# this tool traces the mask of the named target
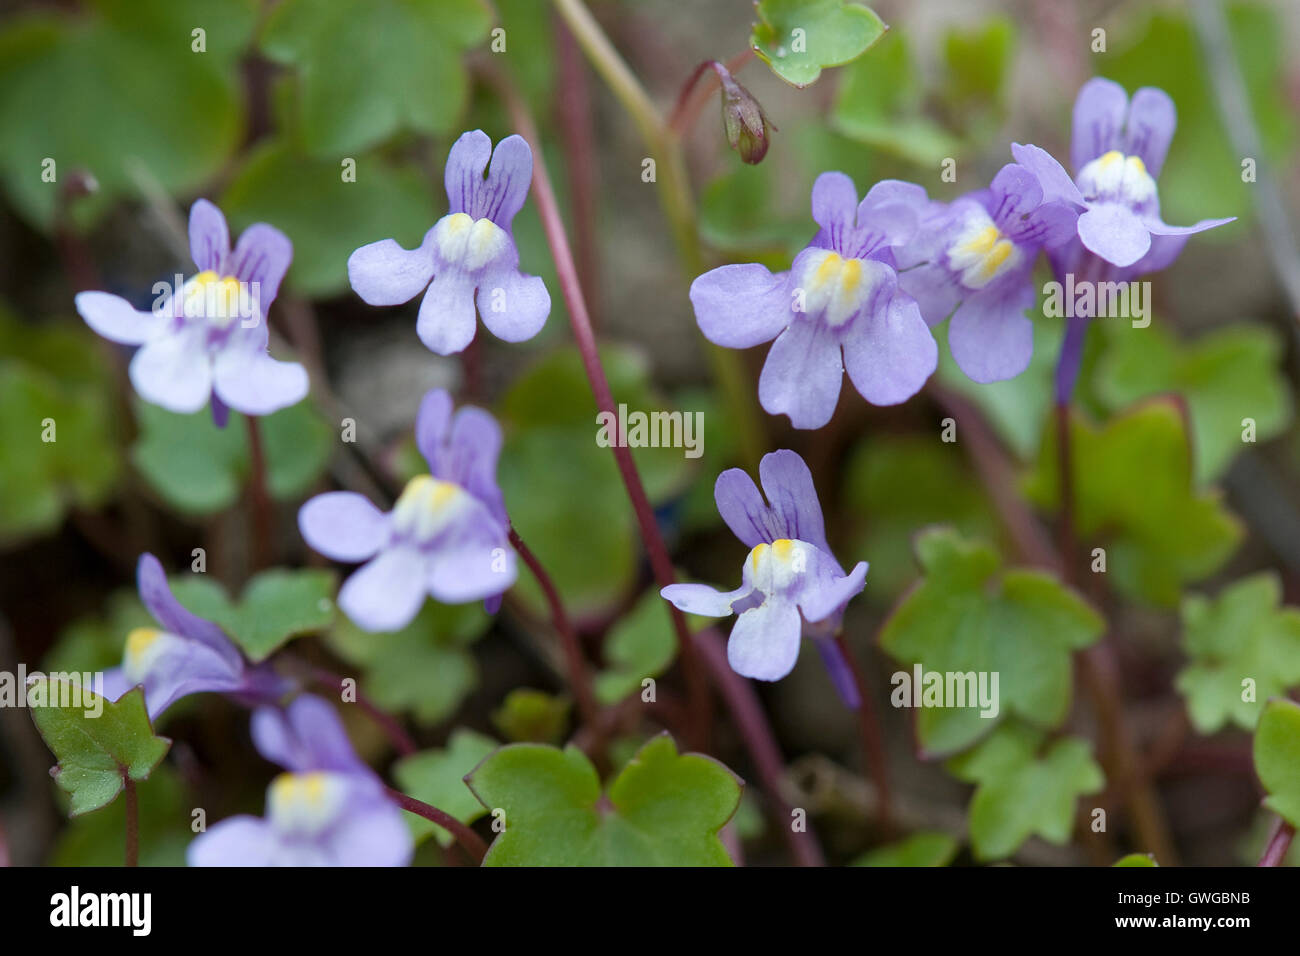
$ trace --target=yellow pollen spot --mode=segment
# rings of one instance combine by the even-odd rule
[[[974,237],[964,244],[962,251],[976,257],[983,257],[988,255],[1000,238],[1000,233],[995,225],[990,225],[980,230]]]
[[[1143,161],[1140,157],[1134,155],[1127,158],[1127,162],[1133,170],[1139,173],[1145,173],[1146,171],[1145,165]]]
[[[838,253],[833,252],[827,255],[814,274],[814,283],[818,288],[828,282],[833,281],[840,272],[844,261]]]
[[[845,260],[840,275],[840,282],[843,293],[847,295],[853,295],[861,284],[863,271],[861,260],[854,258]]]
[[[199,286],[204,286],[219,279],[218,274],[212,270],[205,270],[195,275],[194,280]]]
[[[982,275],[989,280],[996,274],[998,269],[1011,254],[1013,250],[1013,245],[1009,240],[1003,239],[996,243],[986,255],[981,267]]]
[[[151,628],[136,628],[129,632],[126,642],[126,656],[130,659],[137,660],[145,654],[148,650],[158,639],[161,631]]]
[[[771,546],[765,542],[760,542],[751,550],[750,559],[755,570],[757,570],[760,562],[765,558]]]
[[[475,223],[474,219],[466,213],[462,212],[449,215],[445,220],[447,230],[454,234],[458,234],[472,228]]]
[[[1123,154],[1117,150],[1111,150],[1104,154],[1099,158],[1100,162],[1103,166],[1110,166],[1124,159]]]
[[[321,772],[312,772],[303,774],[285,773],[278,776],[272,782],[272,801],[282,806],[306,805],[318,807],[323,804],[326,793],[327,775]]]
[[[772,550],[775,557],[779,560],[784,562],[790,559],[794,550],[795,542],[790,539],[777,539],[772,544]]]

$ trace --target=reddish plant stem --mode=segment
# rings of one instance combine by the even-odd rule
[[[139,837],[138,797],[134,780],[123,769],[123,776],[125,807],[125,866],[134,867],[138,866]]]
[[[488,848],[482,838],[467,826],[444,811],[392,788],[386,788],[389,796],[403,809],[416,814],[432,822],[450,832],[473,863],[481,864]]]
[[[398,752],[404,756],[409,756],[419,751],[415,742],[395,718],[377,705],[357,688],[353,689],[356,704],[384,733]],[[312,668],[311,677],[318,684],[341,694],[345,689],[345,678],[328,670],[321,668]]]
[[[483,71],[506,101],[513,125],[532,146],[534,158],[533,194],[556,267],[558,279],[565,300],[574,336],[598,409],[618,421],[611,389],[601,364],[587,306],[553,188],[542,153],[540,137],[526,102],[505,75],[491,68]],[[675,582],[674,568],[631,453],[620,428],[612,450],[631,503],[656,581],[663,588]],[[686,682],[691,718],[691,747],[707,752],[711,717],[709,693],[683,613],[674,607],[669,607]]]
[[[841,631],[835,638],[835,642],[848,667],[858,691],[859,705],[857,712],[860,741],[863,755],[863,771],[874,779],[879,797],[879,809],[881,824],[887,830],[892,829],[892,793],[882,732],[873,697],[860,661]]]
[[[702,658],[717,689],[727,704],[733,721],[742,738],[772,804],[773,816],[795,861],[801,866],[814,867],[826,865],[823,854],[809,823],[801,832],[793,827],[793,808],[786,796],[786,785],[783,759],[758,697],[751,684],[732,670],[727,660],[725,641],[717,631],[708,629],[696,635]]]
[[[1262,867],[1274,867],[1281,866],[1288,853],[1295,834],[1295,827],[1279,817],[1257,866]]]
[[[715,68],[716,61],[705,61],[696,67],[682,88],[667,124],[668,131],[679,137],[684,136],[690,129],[710,97],[722,83],[716,75],[708,78],[702,86],[697,87],[697,83],[706,70]],[[753,58],[754,52],[750,47],[725,62],[725,67],[728,73],[735,74]]]
[[[272,513],[271,502],[267,485],[266,462],[258,416],[246,415],[250,454],[250,483],[249,488],[254,535],[252,562],[255,571],[270,566],[272,553]]]
[[[593,748],[598,752],[603,750],[603,732],[597,703],[580,641],[566,612],[557,589],[544,567],[518,534],[512,525],[509,530],[510,543],[533,574],[543,591],[551,612],[553,625],[560,637],[571,687],[583,722],[594,733]]]

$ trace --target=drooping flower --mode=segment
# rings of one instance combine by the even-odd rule
[[[987,383],[1014,377],[1026,369],[1033,351],[1033,324],[1024,314],[1037,301],[1032,273],[1039,250],[1067,243],[1074,234],[1078,212],[1072,204],[1062,201],[1045,202],[1039,181],[1020,165],[1008,164],[994,178],[990,187],[949,203],[931,202],[925,210],[915,241],[896,252],[901,269],[900,286],[917,300],[926,321],[933,327],[951,315],[947,338],[955,362],[973,381]]]
[[[774,274],[760,264],[728,264],[697,277],[689,293],[701,331],[712,343],[731,348],[748,348],[775,339],[758,383],[760,403],[771,414],[787,414],[796,428],[819,428],[830,420],[838,400],[844,372],[867,401],[881,406],[901,403],[918,391],[937,365],[937,347],[914,299],[899,287],[893,250],[912,239],[918,224],[916,206],[926,198],[920,186],[896,181],[879,182],[859,204],[852,180],[840,172],[819,175],[812,190],[812,216],[820,228],[808,247],[797,255],[789,272]]]
[[[151,311],[138,311],[122,298],[102,291],[82,292],[75,299],[78,312],[94,331],[115,342],[141,346],[130,363],[129,376],[138,394],[147,401],[178,413],[196,413],[212,396],[214,417],[223,425],[227,406],[249,415],[265,415],[296,403],[306,396],[310,382],[301,364],[273,360],[268,353],[269,334],[266,317],[292,259],[292,244],[282,232],[262,222],[245,229],[232,252],[226,218],[214,204],[201,198],[191,208],[189,227],[191,255],[199,271],[180,288],[160,295]]]
[[[251,705],[276,700],[290,688],[268,665],[250,665],[219,626],[188,611],[173,595],[159,560],[148,552],[139,559],[137,577],[140,598],[159,626],[155,628],[137,628],[127,636],[123,666],[104,672],[104,695],[114,701],[137,685],[142,686],[149,718],[155,719],[181,697],[204,692],[222,692]]]
[[[1037,146],[1013,144],[1013,157],[1039,179],[1046,200],[1064,200],[1083,210],[1077,221],[1078,248],[1064,250],[1053,261],[1069,272],[1084,248],[1119,270],[1098,278],[1117,281],[1165,268],[1178,256],[1188,236],[1233,221],[1229,219],[1207,219],[1185,227],[1167,225],[1161,220],[1157,181],[1177,124],[1175,105],[1163,90],[1146,86],[1134,92],[1131,102],[1122,86],[1110,80],[1095,77],[1083,85],[1074,104],[1071,159],[1075,172],[1073,179],[1051,155]]]
[[[550,312],[550,297],[541,278],[519,272],[519,256],[512,232],[513,219],[525,202],[532,174],[532,154],[527,142],[518,135],[507,136],[493,149],[489,137],[480,130],[464,133],[451,148],[444,175],[450,210],[426,234],[419,248],[407,251],[391,238],[357,248],[348,259],[351,287],[370,305],[401,305],[423,292],[416,331],[427,347],[442,356],[462,352],[475,336],[477,311],[490,331],[508,343],[531,339],[541,330]]]
[[[833,642],[849,600],[863,590],[868,564],[860,561],[847,575],[832,553],[826,539],[822,512],[809,469],[797,453],[780,449],[762,457],[759,472],[766,503],[752,479],[740,468],[721,473],[715,485],[715,500],[720,514],[734,534],[751,550],[743,565],[741,586],[732,592],[720,592],[704,584],[675,584],[661,589],[662,596],[684,612],[714,617],[739,615],[729,638],[727,652],[730,665],[739,675],[772,682],[788,675],[797,660],[802,636],[813,639],[826,659],[837,687],[853,707],[858,699]]]
[[[358,626],[369,631],[393,631],[412,621],[427,595],[448,605],[489,599],[489,610],[495,610],[499,598],[516,580],[516,556],[508,541],[509,525],[495,472],[502,441],[501,429],[488,412],[468,406],[452,414],[452,399],[445,390],[432,390],[422,400],[416,423],[416,442],[431,471],[410,480],[390,512],[384,514],[365,497],[353,492],[328,492],[305,502],[299,513],[299,529],[309,545],[326,556],[342,562],[367,562],[342,585],[338,604]]]
[[[267,792],[267,812],[264,819],[243,814],[218,822],[191,843],[187,856],[190,866],[406,866],[411,860],[414,842],[400,810],[388,797],[381,780],[356,754],[333,707],[321,698],[302,694],[285,709],[264,706],[253,714],[252,737],[261,755],[287,770],[272,781]]]

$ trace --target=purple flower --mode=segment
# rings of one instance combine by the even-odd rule
[[[413,841],[400,809],[387,797],[384,786],[375,773],[357,757],[333,707],[318,697],[303,694],[285,710],[266,706],[253,713],[252,737],[260,754],[288,770],[274,779],[267,792],[267,817],[241,815],[221,821],[192,841],[187,854],[190,866],[406,866],[413,855]]]
[[[760,264],[729,264],[699,276],[689,292],[702,333],[713,343],[730,348],[748,348],[775,339],[758,383],[760,403],[771,414],[787,414],[796,428],[819,428],[830,420],[838,400],[844,370],[865,400],[878,405],[900,404],[918,391],[937,365],[937,347],[914,299],[899,288],[893,250],[912,239],[918,224],[916,207],[926,199],[923,189],[912,184],[888,180],[875,185],[859,205],[853,181],[840,172],[819,175],[812,190],[812,216],[821,228],[808,247],[796,256],[789,272],[773,274]]]
[[[822,512],[808,467],[794,451],[779,450],[763,457],[759,471],[766,503],[751,478],[739,468],[721,473],[715,485],[715,498],[720,514],[731,530],[750,550],[742,571],[742,585],[732,592],[721,592],[702,584],[676,584],[663,588],[661,595],[684,612],[714,617],[739,614],[727,646],[729,664],[739,675],[772,682],[788,675],[797,660],[802,636],[815,639],[832,668],[832,675],[851,706],[856,706],[856,694],[851,693],[852,681],[834,667],[835,651],[833,639],[840,626],[847,601],[863,590],[868,564],[860,561],[847,576],[831,552],[825,536]]]
[[[1122,279],[1164,268],[1178,256],[1188,236],[1229,222],[1233,219],[1205,219],[1189,227],[1168,226],[1160,217],[1157,180],[1176,126],[1176,110],[1170,97],[1158,88],[1142,87],[1129,99],[1123,87],[1109,80],[1095,77],[1083,85],[1074,104],[1071,161],[1076,173],[1073,179],[1051,155],[1037,146],[1012,144],[1015,159],[1038,178],[1047,200],[1067,200],[1083,210],[1077,222],[1077,236],[1081,246],[1120,270],[1134,267],[1132,273],[1105,278]],[[1082,251],[1077,249],[1059,260],[1068,266]]]
[[[532,155],[526,140],[515,134],[500,141],[494,152],[489,137],[480,130],[464,133],[451,148],[444,175],[450,211],[427,232],[419,248],[407,251],[391,238],[372,243],[355,250],[347,261],[351,286],[370,305],[399,305],[425,293],[418,313],[417,332],[428,349],[445,356],[465,350],[476,334],[475,305],[487,328],[504,341],[517,342],[532,338],[542,329],[550,310],[550,297],[541,278],[519,273],[519,255],[512,233],[512,222],[526,198],[532,173]]]
[[[137,685],[142,686],[149,717],[154,720],[179,698],[201,692],[222,692],[250,704],[276,700],[288,690],[288,684],[265,665],[250,666],[219,626],[188,611],[173,595],[160,562],[148,552],[139,559],[137,575],[140,598],[160,627],[136,629],[127,636],[123,665],[104,673],[104,695],[114,701]]]
[[[901,287],[918,301],[922,315],[932,327],[951,315],[948,340],[955,361],[973,381],[987,383],[1015,377],[1027,367],[1033,350],[1033,325],[1024,313],[1037,301],[1032,272],[1039,249],[1065,244],[1074,234],[1078,214],[1073,205],[1062,201],[1044,202],[1043,190],[1034,176],[1020,165],[1008,164],[995,176],[989,188],[948,203],[933,202],[927,206],[915,241],[898,252]]]
[[[379,511],[366,497],[353,492],[328,492],[309,500],[299,511],[299,529],[310,547],[340,562],[368,562],[346,581],[339,594],[339,605],[358,626],[369,631],[400,630],[414,618],[427,594],[444,603],[455,604],[498,597],[514,584],[517,558],[508,541],[509,523],[495,475],[503,435],[491,414],[471,406],[460,409],[453,418],[451,396],[444,390],[432,390],[423,398],[416,422],[416,443],[430,466],[430,474],[411,479],[388,514]]]
[[[79,293],[75,300],[78,312],[93,330],[112,341],[141,346],[130,363],[129,376],[138,394],[147,401],[179,413],[195,413],[213,397],[214,414],[223,425],[226,406],[250,415],[265,415],[298,402],[308,394],[308,376],[300,364],[273,360],[267,353],[269,337],[266,316],[292,259],[292,245],[284,234],[270,225],[257,223],[243,232],[232,253],[227,222],[217,206],[201,198],[191,208],[189,231],[192,258],[199,271],[180,288],[160,294],[151,312],[136,310],[123,298],[97,291]]]

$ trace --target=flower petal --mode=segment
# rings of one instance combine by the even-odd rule
[[[854,225],[858,200],[856,188],[851,178],[842,172],[831,171],[820,174],[815,181],[811,195],[812,218],[822,229],[833,233],[837,228]]]
[[[1033,306],[1035,299],[1033,287],[1025,275],[1024,280],[1009,286],[1001,285],[968,297],[956,310],[949,325],[949,344],[954,360],[967,376],[977,383],[990,383],[1015,377],[1025,370],[1031,358],[1033,349],[1033,324],[1024,311]]]
[[[408,547],[392,547],[382,551],[349,578],[339,591],[338,605],[358,627],[370,632],[396,631],[408,625],[423,604],[427,592],[425,556],[415,549]]]
[[[771,540],[778,538],[797,539],[808,543],[829,554],[830,550],[826,540],[823,515],[810,470],[802,458],[795,451],[780,449],[765,455],[760,462],[759,471],[762,488],[770,504],[771,520],[769,525],[776,532]]]
[[[779,335],[769,352],[760,376],[759,395],[761,406],[771,414],[787,414],[794,427],[804,429],[819,428],[827,423],[834,413],[842,383],[843,369],[839,344],[823,323],[806,319],[796,322]]]
[[[208,200],[200,198],[191,207],[188,227],[191,256],[200,271],[213,271],[225,275],[225,264],[230,252],[230,240],[227,222],[220,209]]]
[[[497,478],[497,465],[503,442],[501,428],[489,412],[475,407],[464,407],[457,412],[453,422],[449,450],[449,474],[463,487],[485,504],[503,529],[510,524]]]
[[[129,377],[138,394],[147,401],[178,413],[188,414],[198,411],[207,403],[211,390],[212,376],[211,363],[201,340],[202,331],[187,329],[153,338],[137,352],[129,366]]]
[[[1111,150],[1121,148],[1124,123],[1128,107],[1128,97],[1123,87],[1113,81],[1094,76],[1080,88],[1073,109],[1073,126],[1071,146],[1071,162],[1076,172],[1093,159]]]
[[[484,277],[479,286],[476,299],[479,313],[489,331],[505,342],[521,342],[532,338],[540,332],[549,316],[551,301],[544,282],[540,277],[522,274],[515,268]]]
[[[1093,204],[1080,216],[1077,225],[1078,235],[1084,246],[1103,259],[1119,267],[1129,266],[1141,259],[1150,248],[1151,240],[1149,230],[1140,217],[1125,205],[1109,202]]]
[[[140,599],[151,615],[166,631],[198,641],[210,647],[233,666],[241,663],[241,656],[224,632],[218,625],[194,614],[183,606],[171,591],[164,569],[158,559],[149,552],[141,555],[137,565],[137,586]]]
[[[431,229],[420,246],[413,250],[406,250],[391,238],[367,244],[355,250],[348,258],[348,273],[351,287],[368,304],[379,306],[398,305],[411,300],[428,286],[433,277],[434,261],[429,245],[433,230]]]
[[[788,290],[789,273],[773,274],[760,264],[731,264],[714,269],[696,278],[692,283],[689,294],[701,332],[712,343],[729,348],[748,348],[771,340],[783,331],[796,317],[791,308],[792,300]]]
[[[473,283],[460,272],[448,271],[434,278],[422,300],[417,321],[417,333],[424,344],[435,353],[446,356],[463,351],[473,339],[476,329],[476,321]]]
[[[415,429],[415,436],[417,447],[429,465],[430,471],[435,477],[451,479],[447,450],[454,400],[446,389],[431,389],[422,398],[417,414]]]
[[[451,147],[444,171],[444,183],[449,203],[449,213],[463,212],[475,216],[475,198],[479,189],[483,187],[484,177],[492,152],[492,141],[481,129],[464,132]]]
[[[132,646],[129,641],[123,669],[127,682],[143,684],[146,708],[151,720],[156,719],[178,699],[195,693],[236,691],[245,686],[242,661],[233,664],[207,644],[167,632],[157,632],[147,652],[132,660]]]
[[[743,586],[735,591],[723,592],[704,584],[696,583],[678,583],[661,588],[661,596],[683,612],[711,617],[724,617],[733,614],[732,606],[736,600],[751,592],[752,588]]]
[[[1081,193],[1069,174],[1054,157],[1038,146],[1012,143],[1012,153],[1018,164],[1025,168],[1036,177],[1043,192],[1043,202],[1061,201],[1083,206],[1085,202]]]
[[[262,316],[268,313],[293,257],[293,247],[288,237],[278,229],[265,223],[257,223],[244,230],[237,242],[226,273],[247,284]]]
[[[429,557],[427,587],[435,600],[448,604],[461,604],[482,600],[490,596],[503,593],[513,585],[517,578],[517,561],[513,549],[505,547],[500,542],[490,543],[481,542],[440,547]]]
[[[369,768],[355,753],[336,708],[324,699],[310,694],[301,694],[286,708],[263,706],[254,711],[251,722],[251,735],[256,748],[263,757],[292,772],[299,773],[318,771],[336,772],[371,779],[373,775]]]
[[[845,366],[852,383],[868,402],[877,405],[899,404],[918,392],[937,366],[937,345],[914,300],[905,294],[894,295],[887,308],[859,315],[843,340]]]
[[[273,865],[280,845],[279,839],[268,821],[249,815],[240,815],[217,822],[191,842],[187,851],[187,865],[193,867],[261,867]]]
[[[1149,217],[1144,220],[1144,225],[1152,235],[1173,236],[1188,236],[1235,221],[1235,217],[1202,220],[1190,226],[1180,227],[1167,224],[1155,217]]]
[[[1152,87],[1143,87],[1134,92],[1128,111],[1124,138],[1125,144],[1124,152],[1128,155],[1136,155],[1141,158],[1150,176],[1155,179],[1159,176],[1177,123],[1176,108],[1171,98],[1163,90]]]
[[[734,671],[743,676],[761,680],[776,681],[788,675],[797,661],[801,638],[801,617],[794,602],[770,597],[764,603],[741,614],[732,629],[727,646],[728,661]]]
[[[753,480],[742,468],[731,468],[721,473],[715,481],[715,500],[720,516],[740,541],[750,548],[762,542],[770,543],[780,536],[772,527],[768,509]]]
[[[414,850],[413,837],[401,811],[395,805],[381,797],[348,812],[331,833],[329,840],[329,850],[337,865],[372,867],[401,867],[410,863]]]
[[[298,513],[298,525],[303,538],[314,550],[334,560],[349,562],[365,561],[377,553],[387,541],[389,534],[389,523],[384,514],[364,496],[355,492],[337,491],[317,495],[304,504]]]
[[[167,324],[168,314],[136,310],[125,299],[102,291],[89,291],[77,294],[74,300],[77,311],[93,331],[103,337],[115,342],[133,345],[142,344],[151,338]]]
[[[867,562],[859,562],[848,575],[825,577],[814,587],[806,587],[798,600],[798,605],[805,619],[810,622],[817,623],[832,617],[843,610],[848,601],[864,589],[868,566]],[[824,554],[823,558],[829,558],[831,564],[836,564],[829,554]]]
[[[309,381],[305,368],[298,363],[277,361],[264,352],[246,352],[236,349],[228,349],[217,355],[213,367],[213,387],[220,399],[228,406],[247,415],[265,415],[296,404],[308,395]]]
[[[524,204],[532,177],[533,161],[531,150],[526,140],[515,133],[499,141],[493,153],[486,180],[476,185],[472,214],[476,219],[488,218],[510,233],[513,220]]]

